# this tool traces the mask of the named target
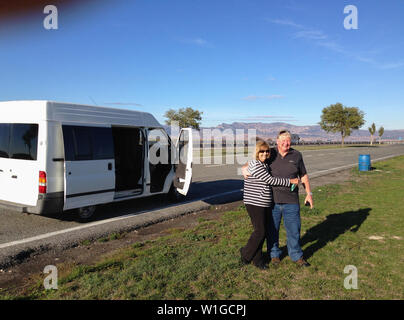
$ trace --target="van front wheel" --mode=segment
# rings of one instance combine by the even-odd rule
[[[82,207],[78,209],[77,208],[79,219],[84,222],[89,221],[93,216],[95,212],[96,208],[96,206],[88,206],[86,207]]]

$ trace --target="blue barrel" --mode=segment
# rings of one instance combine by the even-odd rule
[[[371,167],[371,162],[370,155],[368,154],[364,155],[359,155],[359,171],[370,171]]]

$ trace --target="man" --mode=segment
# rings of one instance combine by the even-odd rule
[[[273,209],[267,236],[267,249],[270,256],[272,264],[276,266],[280,264],[279,233],[280,223],[283,216],[287,237],[287,243],[288,253],[291,259],[300,267],[307,267],[311,265],[303,259],[303,252],[300,246],[300,231],[301,227],[300,210],[298,191],[298,186],[292,191],[287,187],[278,187],[272,186],[273,191],[274,205]],[[295,178],[300,177],[301,181],[305,188],[307,194],[304,203],[308,203],[313,209],[313,201],[309,179],[303,160],[301,153],[291,147],[291,135],[287,130],[279,132],[277,139],[277,147],[271,150],[271,156],[269,160],[271,175],[282,178]],[[244,177],[249,175],[246,165],[243,170]]]

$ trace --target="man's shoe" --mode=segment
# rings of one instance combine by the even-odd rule
[[[278,267],[279,266],[281,262],[279,258],[277,257],[275,257],[271,259],[271,263],[274,267]]]
[[[294,263],[296,263],[298,267],[309,267],[310,265],[309,263],[302,258],[301,258]]]
[[[249,264],[249,261],[248,261],[243,257],[242,252],[242,248],[240,248],[240,260],[242,265],[246,265]]]
[[[254,266],[262,270],[264,270],[268,269],[268,267],[262,260],[261,262],[256,264],[254,262],[253,264]]]

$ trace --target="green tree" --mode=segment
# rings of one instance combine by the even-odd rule
[[[344,107],[341,103],[337,103],[324,108],[323,107],[321,118],[319,124],[324,131],[335,133],[340,133],[342,138],[342,145],[344,145],[344,141],[345,137],[350,136],[352,130],[356,130],[363,126],[364,122],[364,112],[355,107]]]
[[[188,107],[189,108],[181,108],[177,111],[173,109],[169,109],[164,115],[164,117],[168,119],[164,122],[168,125],[172,125],[170,124],[174,121],[178,123],[181,128],[191,127],[191,128],[199,130],[203,112],[201,112],[192,108]]]
[[[383,136],[384,132],[384,128],[385,127],[381,126],[378,131],[379,139],[379,144],[381,144],[381,137]]]
[[[373,145],[373,137],[376,131],[376,127],[375,123],[372,123],[371,127],[368,127],[368,129],[371,135],[371,145]]]

